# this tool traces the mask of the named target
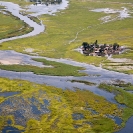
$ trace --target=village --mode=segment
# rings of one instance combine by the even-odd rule
[[[90,44],[87,42],[83,42],[82,44],[82,48],[83,54],[87,55],[88,56],[109,56],[115,54],[120,54],[124,49],[124,47],[119,45],[119,44],[116,43],[112,44],[107,44],[109,45],[105,44],[98,44],[98,43],[97,39],[95,42]]]

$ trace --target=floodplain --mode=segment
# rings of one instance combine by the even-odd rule
[[[8,130],[28,133],[63,132],[84,133],[88,132],[95,133],[112,133],[116,132],[124,127],[129,118],[133,116],[133,108],[132,104],[133,98],[133,84],[125,82],[122,77],[117,85],[109,83],[112,82],[111,77],[109,82],[101,82],[99,83],[86,80],[87,76],[99,78],[100,82],[101,74],[95,72],[96,76],[86,73],[84,67],[74,66],[66,63],[62,63],[51,61],[41,58],[33,58],[34,61],[40,62],[50,67],[41,67],[30,65],[21,64],[20,62],[17,64],[5,64],[1,61],[0,68],[6,70],[6,72],[11,71],[15,71],[21,74],[21,72],[34,72],[34,74],[40,75],[61,76],[70,78],[69,82],[85,85],[89,86],[94,86],[110,93],[114,95],[114,103],[99,95],[92,92],[87,89],[81,89],[80,86],[72,89],[68,86],[64,89],[44,84],[39,84],[20,79],[12,79],[7,76],[7,78],[0,78],[0,130],[4,132]],[[8,51],[13,50],[20,53],[37,56],[61,59],[66,59],[75,61],[97,66],[97,69],[103,70],[102,68],[119,72],[128,74],[132,77],[133,69],[133,52],[132,54],[133,46],[133,36],[132,38],[133,30],[133,4],[132,0],[94,0],[96,1],[88,0],[72,0],[68,2],[68,7],[53,14],[44,14],[37,16],[37,19],[33,17],[34,21],[41,22],[45,25],[45,30],[35,36],[27,37],[4,42],[0,44],[0,52],[8,50]],[[94,42],[96,39],[101,44],[107,43],[111,44],[115,42],[122,46],[126,47],[128,50],[118,55],[114,55],[111,57],[104,57],[86,56],[77,51],[76,49],[81,47],[83,42]],[[6,12],[7,14],[0,13],[1,20],[0,25],[2,29],[0,32],[0,39],[2,39],[25,34],[32,31],[33,29],[19,19]],[[16,3],[23,7],[25,15],[31,15],[31,12],[26,11],[28,7],[31,3],[30,2],[13,0],[13,1],[8,0],[6,1]],[[74,77],[81,77],[81,80],[71,79]],[[0,6],[0,11],[4,9],[4,6]]]

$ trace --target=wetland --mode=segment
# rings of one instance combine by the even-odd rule
[[[5,32],[0,32],[1,39],[0,56],[0,130],[3,132],[17,132],[34,133],[63,132],[84,133],[88,132],[95,133],[123,133],[126,131],[132,133],[133,113],[133,92],[133,82],[132,67],[125,72],[122,68],[120,72],[112,67],[108,68],[113,61],[123,57],[132,62],[132,26],[129,24],[132,23],[132,1],[118,0],[115,2],[111,0],[106,1],[102,0],[100,5],[99,1],[70,1],[62,0],[62,4],[50,5],[34,5],[28,2],[23,1],[19,2],[15,0],[7,2],[0,1],[2,10],[4,6],[11,14],[7,16],[2,14],[2,20],[7,22],[11,16],[13,21],[12,26],[8,27]],[[79,47],[84,40],[89,42],[94,40],[96,35],[101,44],[106,41],[108,43],[117,42],[131,49],[119,55],[114,55],[111,59],[112,62],[107,57],[99,57],[85,56],[74,50],[74,49]],[[21,24],[18,29],[26,24],[32,26],[32,31],[27,32],[25,28],[23,34],[17,34],[18,30],[14,29],[18,22]],[[12,37],[6,36],[10,29],[15,33]],[[132,66],[132,64],[126,64],[123,59],[120,63],[125,63],[124,66]],[[4,23],[1,25],[7,27],[10,23]],[[35,17],[37,17],[37,21],[40,20],[41,24],[36,23]],[[14,16],[20,19],[15,20]],[[20,23],[23,19],[24,23]],[[28,15],[33,16],[33,18],[28,16]],[[111,15],[106,17],[107,14]],[[12,2],[17,4],[10,3]]]

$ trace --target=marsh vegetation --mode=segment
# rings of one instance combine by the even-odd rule
[[[111,118],[106,117],[109,115],[121,117],[123,113],[122,112],[123,108],[119,108],[115,105],[107,101],[102,97],[94,94],[86,90],[75,89],[74,91],[68,89],[64,90],[56,88],[50,86],[40,85],[20,80],[11,80],[3,78],[0,78],[1,88],[1,92],[16,91],[22,92],[13,96],[6,97],[1,97],[0,106],[2,110],[0,110],[2,114],[0,118],[1,119],[0,130],[7,126],[11,126],[29,133],[30,132],[36,132],[40,131],[41,132],[45,131],[49,132],[53,131],[58,132],[60,131],[65,132],[98,132],[96,131],[103,132],[113,132],[119,129],[122,125],[119,125]],[[16,115],[19,111],[21,115]]]

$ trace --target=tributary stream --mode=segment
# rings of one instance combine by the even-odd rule
[[[103,69],[100,67],[96,67],[92,65],[87,64],[74,61],[67,59],[56,59],[44,57],[27,55],[16,52],[14,51],[9,50],[5,51],[0,51],[0,60],[7,60],[5,59],[12,60],[18,60],[19,64],[26,64],[33,65],[41,67],[43,67],[43,64],[32,60],[32,58],[44,58],[48,60],[70,64],[74,66],[78,66],[83,67],[86,69],[81,71],[89,75],[87,76],[78,77],[68,76],[53,76],[41,75],[37,75],[31,72],[17,72],[2,70],[0,70],[0,77],[6,77],[12,79],[22,79],[41,84],[46,84],[52,86],[53,86],[64,89],[70,88],[68,89],[73,89],[77,87],[81,89],[86,89],[96,94],[104,97],[109,101],[113,103],[118,104],[118,106],[122,106],[114,100],[114,94],[104,91],[98,88],[97,85],[103,82],[107,82],[109,83],[116,80],[121,80],[127,82],[133,83],[133,75],[130,75],[116,72]],[[15,39],[27,37],[34,36],[44,31],[44,27],[45,27],[43,24],[39,25],[34,22],[27,17],[28,16],[23,16],[22,14],[18,14],[21,8],[16,4],[15,4],[8,2],[0,2],[1,5],[5,6],[7,10],[13,14],[15,16],[19,18],[35,29],[32,32],[25,35],[20,36],[11,38],[5,39],[0,40],[1,43],[5,41],[13,40]],[[36,11],[35,16],[52,12],[50,14],[54,13],[60,9],[65,9],[68,5],[67,1],[64,0],[63,3],[64,4],[51,6],[50,9],[47,6],[47,10],[41,11],[42,12]],[[117,133],[126,133],[124,132],[132,133],[133,131],[132,127],[133,123],[133,117],[131,117],[127,122],[125,127],[120,131]],[[71,80],[81,80],[88,81],[98,84],[91,86],[87,85],[83,84],[85,83],[71,82]],[[33,4],[29,10],[34,10],[36,9]]]

